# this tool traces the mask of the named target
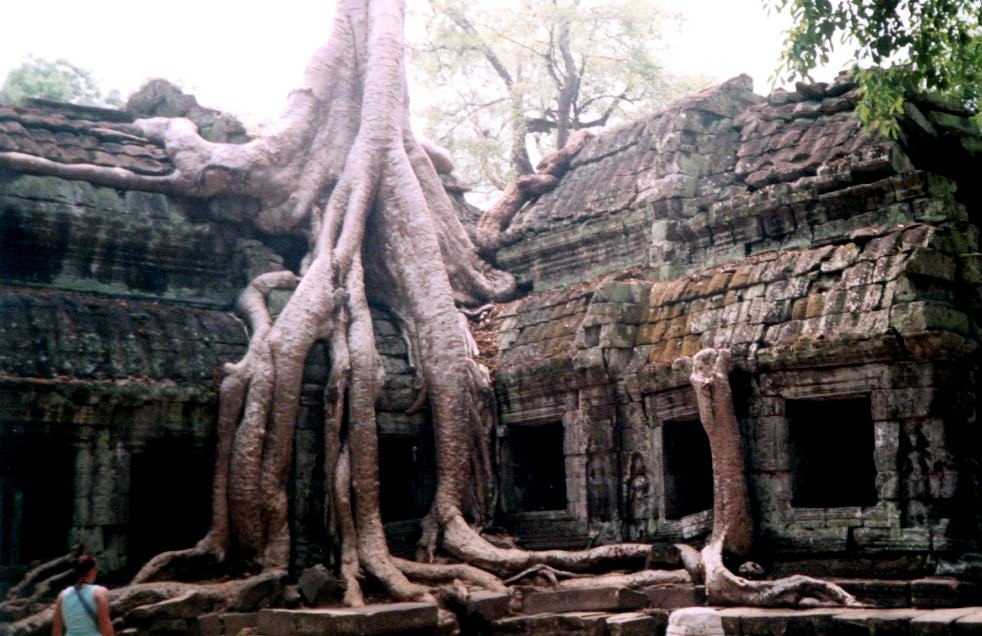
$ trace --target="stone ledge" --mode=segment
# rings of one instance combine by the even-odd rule
[[[367,605],[360,608],[333,608],[296,610],[272,609],[259,612],[257,623],[258,633],[280,636],[299,636],[321,634],[350,635],[423,632],[435,629],[438,623],[438,609],[436,604],[404,602],[400,603]]]

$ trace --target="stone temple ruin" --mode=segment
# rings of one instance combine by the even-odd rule
[[[514,301],[488,308],[473,324],[485,362],[494,370],[498,407],[499,525],[524,546],[573,548],[614,541],[700,542],[711,528],[713,490],[709,450],[689,381],[688,358],[704,347],[729,348],[735,364],[731,379],[744,442],[760,560],[769,574],[800,572],[837,578],[864,602],[890,608],[982,605],[968,574],[980,549],[979,434],[976,427],[979,321],[982,137],[967,111],[928,95],[907,102],[901,138],[890,141],[864,132],[854,113],[855,87],[844,78],[762,98],[745,75],[589,140],[557,188],[525,207],[504,234],[497,265],[517,275],[523,293]],[[218,368],[243,354],[248,336],[231,308],[249,277],[296,263],[304,246],[258,233],[248,222],[256,204],[244,199],[184,199],[20,172],[14,161],[0,169],[0,588],[9,586],[35,561],[50,559],[83,540],[111,573],[124,577],[155,553],[191,546],[208,528]],[[162,148],[132,132],[127,122],[149,115],[190,116],[212,140],[244,140],[237,123],[184,97],[148,92],[123,112],[35,102],[24,107],[0,107],[0,150],[43,157],[56,164],[87,162],[155,175],[174,170]],[[405,346],[389,316],[378,314],[374,325],[388,376],[379,411],[382,512],[393,553],[411,554],[435,484],[432,432],[426,412],[407,414],[416,396]],[[292,478],[295,570],[329,560],[330,544],[323,522],[320,416],[328,358],[322,346],[308,358]],[[663,590],[648,593],[668,608],[701,603],[697,590]],[[728,633],[753,633],[753,614],[724,616]],[[527,617],[498,618],[502,632],[529,630]],[[876,620],[913,625],[913,611]],[[450,192],[461,193],[452,175],[443,175]]]

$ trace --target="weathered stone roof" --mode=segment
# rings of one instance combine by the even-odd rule
[[[969,230],[970,164],[982,168],[979,132],[963,110],[924,96],[906,105],[909,129],[896,141],[865,132],[853,112],[856,88],[843,79],[834,85],[800,86],[796,93],[777,93],[766,99],[752,95],[748,78],[742,77],[704,92],[652,116],[601,135],[588,143],[558,187],[521,211],[509,231],[499,261],[532,287],[532,295],[499,309],[497,367],[505,384],[539,375],[573,378],[578,370],[657,375],[705,347],[726,347],[741,367],[846,364],[857,355],[870,359],[908,355],[963,355],[975,347],[970,311],[954,290],[980,285],[976,234]],[[958,148],[961,173],[948,175],[948,148]]]
[[[536,290],[563,285],[636,266],[651,268],[668,278],[709,265],[725,263],[754,254],[806,245],[813,241],[842,238],[858,228],[925,219],[930,214],[911,207],[905,188],[917,159],[908,138],[890,140],[865,132],[853,111],[858,89],[844,78],[831,85],[800,86],[795,93],[779,92],[766,99],[753,94],[749,77],[741,76],[650,116],[602,134],[588,142],[558,186],[521,211],[503,237],[498,262]],[[979,133],[965,113],[938,100],[924,98],[907,104],[908,118],[923,136],[962,135],[971,156],[978,157]]]
[[[172,382],[181,385],[210,385],[221,365],[240,356],[246,345],[246,334],[240,322],[227,312],[182,305],[74,293],[2,286],[0,290],[0,315],[5,316],[0,326],[0,376],[39,379],[72,378],[75,382],[110,381],[131,379]]]
[[[731,348],[737,365],[745,369],[845,364],[901,357],[963,355],[975,348],[968,313],[954,305],[950,290],[954,284],[982,285],[979,254],[957,255],[966,249],[965,239],[947,230],[916,223],[857,232],[846,239],[812,247],[763,254],[664,281],[647,279],[638,271],[603,277],[591,282],[536,294],[500,307],[496,321],[500,351],[495,363],[503,372],[502,379],[547,376],[555,383],[557,374],[572,377],[579,370],[593,370],[620,375],[671,373],[672,365],[706,347]],[[685,382],[684,373],[668,383]]]
[[[172,173],[174,169],[163,147],[141,136],[137,130],[127,124],[133,121],[132,116],[121,111],[31,100],[27,107],[0,105],[0,152],[16,152],[43,158],[53,162],[67,164],[89,164],[112,168],[124,168],[140,175],[160,176]]]

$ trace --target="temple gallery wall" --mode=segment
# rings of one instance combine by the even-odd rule
[[[982,139],[967,112],[926,96],[908,102],[901,138],[890,141],[864,132],[854,114],[855,88],[844,79],[762,98],[742,76],[589,140],[558,187],[525,207],[503,236],[497,264],[518,276],[522,294],[510,302],[487,307],[471,323],[493,372],[500,419],[495,438],[499,507],[496,523],[528,547],[576,547],[623,540],[699,542],[712,526],[712,480],[708,444],[688,380],[690,357],[703,347],[730,348],[734,358],[731,380],[744,443],[759,549],[771,568],[834,575],[924,576],[979,549],[977,374],[982,257],[978,246]],[[6,169],[0,173],[0,587],[14,581],[33,562],[62,554],[78,540],[100,554],[105,568],[122,576],[162,550],[189,547],[208,529],[219,368],[244,353],[248,334],[233,309],[238,292],[256,273],[296,265],[303,246],[253,230],[254,203],[243,199],[185,199]],[[394,553],[411,553],[435,485],[432,428],[426,409],[415,409],[414,374],[394,317],[375,312],[375,331],[388,376],[379,407],[382,514]],[[66,164],[88,162],[159,175],[173,170],[163,149],[127,128],[136,114],[37,102],[23,107],[0,107],[0,147]],[[321,412],[329,355],[321,345],[308,357],[291,485],[295,569],[332,559],[332,539],[324,528]],[[184,113],[218,141],[245,138],[233,120],[184,100]],[[461,189],[449,173],[445,185],[459,198]]]

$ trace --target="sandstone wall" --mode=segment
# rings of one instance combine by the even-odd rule
[[[528,543],[549,544],[621,539],[698,540],[711,528],[711,498],[699,493],[712,483],[698,476],[706,451],[690,428],[698,425],[695,400],[687,381],[688,357],[705,347],[726,347],[734,352],[733,386],[743,433],[761,552],[779,560],[848,554],[854,558],[821,566],[854,574],[875,559],[901,571],[923,567],[925,556],[971,550],[978,538],[976,384],[979,296],[977,175],[979,136],[963,111],[924,97],[907,105],[910,119],[900,140],[887,140],[864,133],[852,112],[854,89],[847,82],[807,87],[764,100],[750,94],[748,79],[741,78],[590,141],[560,185],[518,214],[499,259],[533,290],[528,297],[499,308],[494,325],[499,351],[494,360],[502,406],[502,439],[518,429],[562,421],[567,503],[561,510],[521,512],[508,519],[511,527]]]

